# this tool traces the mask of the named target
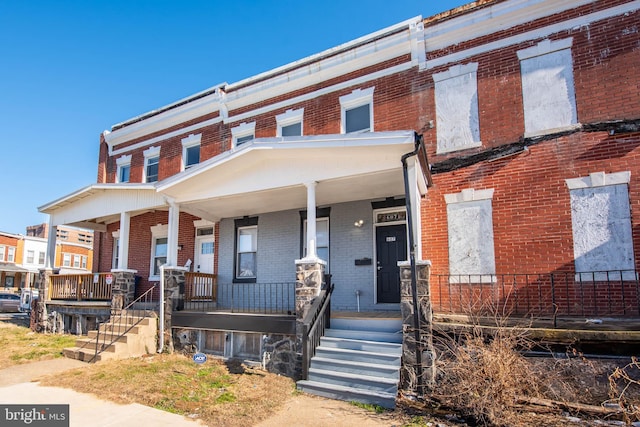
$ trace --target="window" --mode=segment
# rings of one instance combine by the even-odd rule
[[[208,353],[212,353],[217,355],[224,356],[225,352],[226,333],[221,331],[204,331],[205,336],[204,339],[204,352]]]
[[[182,139],[182,145],[183,149],[182,153],[183,165],[182,163],[183,170],[188,168],[200,162],[200,154],[201,138],[202,134],[198,134],[196,135],[192,134],[187,137]]]
[[[27,260],[26,260],[28,264],[32,264],[34,263],[35,255],[35,251],[33,250],[28,250],[27,253]]]
[[[116,160],[117,166],[117,182],[124,183],[129,182],[130,178],[131,158],[133,157],[130,155],[124,155]]]
[[[5,260],[5,253],[6,249],[5,246],[0,246],[0,262],[4,262]]]
[[[151,227],[152,236],[151,257],[150,280],[160,280],[160,266],[166,264],[168,249],[168,241],[167,237],[168,233],[168,225],[157,225]]]
[[[326,266],[326,271],[329,272],[329,218],[316,218],[316,252],[318,257],[327,263]],[[303,257],[307,255],[307,240],[306,236],[307,232],[307,221],[305,218],[302,236],[303,244]]]
[[[495,265],[492,206],[493,189],[480,190],[466,189],[459,193],[444,195],[447,206],[449,257],[449,266],[452,282],[486,282],[495,280]]]
[[[38,264],[40,265],[44,265],[45,263],[45,256],[46,256],[45,252],[38,252]]]
[[[257,277],[257,235],[258,229],[257,225],[258,217],[253,218],[244,218],[235,221],[236,231],[236,237],[235,246],[236,250],[235,269],[235,277],[234,281],[239,282],[255,282]]]
[[[255,121],[250,123],[243,123],[231,129],[232,136],[233,142],[233,146],[237,147],[254,139],[255,137]]]
[[[481,146],[478,109],[477,72],[478,63],[473,63],[464,65],[456,65],[443,72],[434,74],[437,130],[437,153],[444,153],[457,150]]]
[[[66,267],[70,267],[71,265],[71,256],[72,255],[64,253],[66,254],[63,254],[63,266]]]
[[[555,132],[577,126],[577,114],[574,87],[572,56],[571,52],[572,38],[554,41],[544,40],[533,47],[518,51],[517,55],[520,60],[525,124],[525,137]]]
[[[277,137],[302,136],[302,124],[304,109],[299,109],[295,110],[289,109],[284,113],[276,116],[277,128]]]
[[[80,256],[78,255],[74,255],[73,258],[73,267],[76,268],[80,268]]]
[[[374,88],[372,87],[364,90],[356,89],[351,94],[345,95],[340,97],[341,111],[341,133],[366,132],[373,132],[373,94]]]
[[[144,181],[148,183],[158,181],[159,171],[160,147],[151,147],[144,151],[145,164],[144,168],[145,174]]]
[[[14,247],[8,247],[7,256],[7,262],[15,262],[15,252],[16,248]]]
[[[86,270],[87,268],[87,258],[86,256],[82,256],[81,259],[81,268]]]
[[[635,280],[634,269],[634,256],[628,186],[630,179],[630,172],[623,172],[608,174],[597,172],[586,177],[566,180],[570,193],[575,266],[581,280],[604,280],[608,278],[607,273],[592,274],[596,272],[618,271],[626,278]]]
[[[255,333],[233,332],[232,336],[233,344],[233,351],[232,356],[244,359],[253,360],[260,360],[262,339],[262,335]]]
[[[114,237],[113,245],[112,264],[112,268],[114,269],[118,269],[119,267],[119,236],[119,232],[115,232],[113,233]]]

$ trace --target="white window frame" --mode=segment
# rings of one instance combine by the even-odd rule
[[[497,281],[496,273],[493,225],[493,209],[491,203],[493,197],[494,189],[476,190],[470,188],[457,193],[444,195],[447,206],[447,219],[449,255],[449,270],[451,283],[492,283]],[[466,221],[462,226],[453,216],[465,208],[469,209],[473,208],[487,211],[488,221],[483,217],[478,218],[477,225]],[[455,250],[461,246],[463,251],[468,252],[465,257],[469,265],[454,265],[453,259],[457,258]],[[464,242],[466,237],[475,233],[482,236],[475,240],[476,245],[470,248],[457,243]],[[468,267],[473,267],[475,262],[480,271],[470,271]]]
[[[117,159],[116,160],[117,167],[116,176],[116,182],[120,183],[121,182],[130,182],[131,165],[132,155],[124,155]],[[129,169],[129,180],[125,181],[122,181],[121,178],[122,169],[126,167],[130,168]]]
[[[181,170],[187,169],[199,163],[201,158],[201,153],[199,153],[198,162],[191,164],[187,164],[188,156],[188,151],[189,149],[197,146],[200,147],[202,134],[201,133],[197,134],[191,134],[181,140],[182,146],[182,161]]]
[[[346,113],[347,111],[369,104],[369,118],[370,124],[368,129],[364,129],[351,132],[352,133],[374,132],[374,126],[373,95],[375,87],[371,87],[366,89],[356,89],[350,94],[341,96],[339,100],[341,107],[341,133],[346,134]]]
[[[87,256],[81,256],[81,268],[86,270],[87,268],[87,260],[88,262]]]
[[[304,135],[303,122],[304,108],[294,110],[290,109],[284,113],[276,115],[277,129],[276,137],[282,137],[282,132],[283,128],[300,123],[300,136]]]
[[[159,178],[159,172],[160,156],[161,146],[155,146],[149,148],[143,152],[144,158],[143,178],[143,182],[147,183],[148,181],[147,171],[149,164],[149,160],[153,159],[157,157],[158,159],[158,179],[151,182],[156,182]]]
[[[437,149],[438,154],[473,148],[481,146],[478,103],[477,75],[478,63],[469,63],[464,65],[456,65],[443,72],[437,73],[432,76],[435,86]]]
[[[516,52],[520,62],[522,86],[523,109],[525,132],[524,136],[529,137],[550,134],[573,129],[580,127],[577,116],[577,107],[576,103],[573,59],[571,50],[573,37],[552,41],[547,39],[540,42],[536,45]],[[527,73],[528,63],[534,64],[535,59],[546,55],[560,55],[568,52],[568,59],[566,66],[571,69],[561,75],[565,78],[553,81],[545,81],[544,91],[539,90],[540,86],[541,71],[548,69],[541,66],[532,69],[536,73]],[[553,76],[562,74],[554,72]]]
[[[77,268],[79,269],[81,265],[81,256],[76,254],[76,255],[73,256],[73,268]]]
[[[6,246],[2,245],[0,245],[0,262],[4,262],[5,261],[6,251]]]
[[[38,265],[44,265],[46,261],[46,252],[39,251],[38,254]]]
[[[150,227],[152,236],[151,245],[150,262],[149,281],[160,281],[160,275],[155,273],[155,264],[156,258],[161,258],[156,256],[156,244],[158,239],[168,238],[168,225],[157,224],[159,225]]]
[[[242,123],[235,127],[231,128],[232,140],[232,147],[237,149],[238,145],[238,140],[252,135],[252,140],[244,141],[239,145],[243,145],[251,142],[255,137],[255,131],[256,121],[248,123]]]
[[[15,257],[16,247],[10,246],[9,246],[7,250],[7,262],[15,263]]]
[[[574,259],[577,281],[620,280],[637,280],[635,273],[635,259],[633,243],[633,230],[629,197],[630,171],[613,173],[597,172],[581,178],[566,179],[566,183],[570,192],[574,254]],[[625,186],[626,195],[618,200],[625,205],[618,205],[623,211],[598,208],[599,202],[595,189],[614,186]],[[589,203],[597,217],[585,216],[578,205],[574,204],[577,200],[571,192],[593,188]],[[620,277],[616,278],[603,271],[624,271]],[[611,218],[617,226],[615,232],[611,232]],[[595,250],[596,256],[587,257],[583,256]],[[607,268],[599,268],[598,263],[607,263]],[[602,271],[600,274],[593,274],[594,271]],[[612,217],[607,216],[611,212]]]
[[[34,264],[35,262],[35,250],[27,250],[26,262],[29,264]]]
[[[234,278],[237,280],[257,280],[257,263],[258,241],[258,225],[250,225],[248,226],[241,226],[237,227],[235,239],[236,239],[236,249],[235,258],[236,256],[235,265]],[[240,251],[240,238],[241,231],[251,229],[255,229],[255,250],[251,251]],[[241,266],[240,261],[240,255],[246,253],[254,253],[254,268],[253,275],[249,276],[244,276],[240,274],[240,270]]]
[[[71,254],[67,253],[63,253],[63,267],[71,267]]]
[[[120,235],[120,231],[118,230],[113,232],[112,233],[113,240],[112,257],[112,269],[118,269],[119,251]]]

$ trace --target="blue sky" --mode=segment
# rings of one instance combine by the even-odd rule
[[[96,182],[99,134],[114,124],[170,103],[223,82],[233,83],[256,74],[278,67],[419,15],[425,17],[468,3],[463,0],[436,1],[413,0],[230,1],[111,0],[107,1],[34,0],[26,1],[0,0],[0,168],[1,184],[0,231],[24,234],[26,226],[48,221],[48,217],[37,212],[37,207]]]

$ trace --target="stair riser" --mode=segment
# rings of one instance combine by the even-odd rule
[[[337,390],[332,390],[329,388],[321,388],[306,385],[298,387],[300,390],[312,394],[332,399],[341,400],[349,402],[358,402],[368,404],[378,405],[387,408],[393,409],[395,406],[395,399],[367,396],[352,392],[344,392]]]
[[[310,373],[309,380],[328,384],[332,384],[356,388],[396,394],[397,392],[397,384],[392,385],[373,381],[365,380],[357,377],[347,378],[340,377],[325,373],[320,374],[316,373]]]
[[[358,331],[354,330],[330,329],[327,329],[325,333],[325,337],[330,337],[361,340],[382,342],[387,343],[395,343],[399,344],[402,343],[402,334],[398,333],[384,332]]]
[[[394,369],[388,366],[370,367],[363,367],[342,365],[331,361],[321,361],[312,359],[311,368],[315,368],[325,370],[331,370],[339,372],[352,373],[352,374],[374,376],[384,378],[397,379],[399,370],[398,369]]]
[[[105,334],[102,330],[99,336],[100,341],[106,341],[104,340],[110,341],[116,338],[119,335],[109,333]],[[95,341],[98,335],[96,331],[89,331],[87,335],[87,339],[93,340]],[[124,335],[117,338],[115,342],[121,342],[126,343],[127,341],[127,335]]]
[[[82,341],[78,340],[76,343],[76,347],[80,348],[84,350],[95,352],[96,347],[100,350],[98,351],[115,352],[116,350],[116,344],[108,344],[102,342],[98,344],[94,341],[92,342]],[[126,345],[125,343],[121,345]]]
[[[402,352],[401,345],[395,345],[391,344],[367,342],[345,339],[328,338],[322,337],[320,346],[328,348],[335,348],[355,350],[378,353],[382,353],[396,356],[400,356]]]
[[[377,364],[383,364],[391,366],[400,366],[400,355],[394,355],[374,354],[356,351],[350,352],[345,352],[333,351],[335,349],[319,347],[316,350],[316,356],[334,359]]]

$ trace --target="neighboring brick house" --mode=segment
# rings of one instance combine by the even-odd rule
[[[16,234],[0,232],[0,288],[15,291],[35,285],[40,269],[45,268],[47,244],[46,233],[47,223],[40,226],[27,227],[27,235]],[[92,268],[93,252],[92,242],[65,242],[58,237],[55,249],[55,262],[53,266],[57,271],[77,273],[91,272]],[[83,236],[92,236],[93,232],[60,227],[73,235],[77,233]]]
[[[638,316],[636,254],[640,248],[639,220],[631,210],[640,203],[639,182],[640,105],[639,4],[635,1],[482,0],[429,18],[417,17],[318,54],[232,84],[226,83],[118,124],[101,134],[97,183],[41,207],[53,226],[70,225],[95,229],[93,271],[131,271],[140,277],[138,294],[160,280],[160,265],[216,274],[220,284],[293,282],[295,260],[316,256],[324,261],[335,285],[333,309],[350,311],[398,311],[400,294],[397,262],[409,258],[407,218],[413,219],[416,259],[432,261],[432,296],[436,311],[462,312],[477,301],[507,304],[509,311],[590,315]],[[408,158],[406,189],[401,158],[416,149],[416,141],[423,141],[431,164],[430,172],[415,156]]]

